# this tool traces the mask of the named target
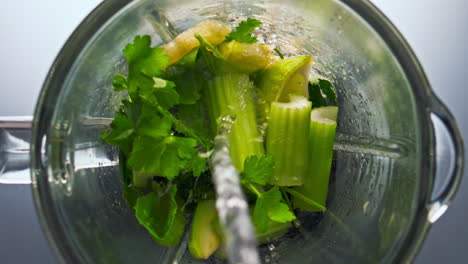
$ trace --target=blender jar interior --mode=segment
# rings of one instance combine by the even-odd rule
[[[114,74],[126,74],[125,60],[121,51],[137,35],[150,34],[155,46],[167,41],[173,36],[208,18],[234,23],[251,16],[263,22],[262,30],[257,33],[260,40],[277,46],[287,55],[310,54],[315,58],[313,73],[333,80],[338,95],[339,111],[338,129],[328,203],[328,211],[319,223],[304,223],[299,232],[261,249],[263,262],[276,263],[391,263],[401,247],[415,216],[420,189],[421,166],[419,148],[421,141],[418,132],[421,128],[415,96],[404,72],[388,47],[373,29],[356,13],[340,2],[327,0],[307,1],[165,1],[133,1],[111,18],[87,44],[76,59],[65,79],[55,104],[42,106],[55,108],[49,128],[46,147],[51,204],[59,219],[59,224],[77,257],[83,263],[168,263],[178,249],[167,249],[154,242],[144,228],[140,226],[122,198],[118,162],[118,150],[100,141],[100,134],[106,123],[105,118],[112,118],[124,94],[113,92],[111,83]],[[199,263],[186,252],[182,257],[181,263]]]

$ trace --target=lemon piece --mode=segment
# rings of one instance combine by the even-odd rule
[[[163,45],[164,51],[169,57],[171,64],[175,63],[200,45],[199,41],[195,38],[194,34],[198,34],[201,36],[207,41],[213,45],[219,45],[231,31],[231,28],[225,24],[219,21],[215,20],[205,20],[180,34],[167,44]]]

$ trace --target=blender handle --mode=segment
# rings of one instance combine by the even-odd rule
[[[14,117],[0,117],[0,184],[31,184],[30,161],[30,144],[32,121],[32,116],[16,116]]]
[[[435,184],[432,193],[432,198],[428,208],[428,218],[429,222],[433,223],[439,219],[444,213],[457,192],[462,180],[464,164],[464,149],[463,140],[459,129],[454,117],[443,103],[434,95],[429,109],[433,128],[435,133],[434,135],[436,150],[434,155],[436,173],[434,179]]]

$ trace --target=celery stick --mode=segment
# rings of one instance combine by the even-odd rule
[[[216,224],[220,222],[217,221],[217,214],[214,200],[207,200],[205,201],[200,201],[197,205],[193,219],[190,233],[189,244],[189,250],[193,257],[200,259],[206,259],[210,257],[218,248],[221,240],[220,237],[216,231],[217,229]]]
[[[308,168],[308,139],[309,121],[311,109],[311,102],[302,96],[294,94],[290,96],[290,103],[273,102],[271,105],[270,117],[268,123],[266,146],[268,154],[272,155],[275,161],[275,167],[269,182],[271,184],[281,186],[288,186],[301,185]]]
[[[260,118],[263,119],[268,119],[269,116],[270,104],[276,101],[283,102],[287,102],[289,94],[294,93],[300,94],[307,98],[308,98],[308,90],[307,88],[310,69],[313,59],[307,55],[302,55],[283,59],[277,62],[267,69],[260,73],[257,81],[258,87],[259,101],[258,99]]]
[[[215,134],[218,128],[219,118],[223,116],[232,116],[235,120],[229,137],[230,147],[230,152],[234,165],[240,172],[243,171],[243,166],[245,158],[254,155],[260,156],[264,153],[263,144],[257,127],[256,116],[253,94],[253,85],[250,81],[248,75],[234,72],[220,75],[215,77],[209,81],[206,89],[205,89],[209,115],[213,126],[212,128]]]
[[[303,185],[294,189],[306,197],[324,206],[326,205],[326,201],[328,190],[328,186],[331,166],[333,153],[333,148],[336,130],[336,121],[338,112],[338,108],[334,106],[329,106],[317,108],[312,110],[310,119],[309,140],[309,174],[303,180]],[[295,207],[310,211],[322,211],[323,208],[315,206],[296,196],[293,196],[293,203]]]

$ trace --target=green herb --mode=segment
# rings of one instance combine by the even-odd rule
[[[180,104],[187,105],[192,105],[198,102],[201,97],[201,91],[203,87],[204,83],[203,77],[203,73],[198,71],[194,69],[186,69],[179,67],[176,69],[171,69],[172,71],[168,73],[167,78],[173,80],[175,84],[174,88],[180,96]]]
[[[163,47],[150,47],[151,43],[151,38],[147,35],[143,36],[136,36],[133,43],[128,44],[123,51],[124,54],[127,59],[128,67],[128,82],[127,84],[130,96],[133,97],[138,89],[147,89],[153,87],[153,82],[152,77],[161,77],[163,74],[165,69],[169,64],[169,59],[167,55],[163,53]]]
[[[131,146],[132,138],[134,134],[135,130],[135,125],[132,120],[128,116],[128,115],[121,111],[118,111],[110,125],[110,130],[105,130],[102,134],[101,139],[109,143],[117,146],[125,153],[129,153],[131,150]]]
[[[312,107],[315,108],[330,105],[337,105],[336,97],[336,93],[333,88],[333,86],[330,81],[323,79],[319,79],[315,82],[309,82],[308,86],[309,94],[309,98],[312,102]]]
[[[257,42],[256,38],[252,36],[252,33],[255,29],[256,28],[261,26],[262,24],[263,23],[256,19],[249,18],[245,21],[243,21],[236,27],[235,31],[231,32],[230,34],[226,36],[226,40],[228,41],[233,40],[240,42],[252,44]]]
[[[259,157],[257,156],[251,156],[245,159],[244,163],[243,180],[248,181],[262,185],[265,185],[268,181],[272,174],[275,162],[272,156],[268,155],[264,155]]]
[[[125,76],[121,75],[115,75],[113,81],[112,86],[113,84],[114,90],[115,91],[122,91],[128,89],[127,84],[127,80]]]
[[[206,259],[218,248],[223,249],[223,240],[215,207],[214,189],[207,161],[221,117],[230,115],[233,119],[228,136],[230,157],[242,177],[241,181],[251,204],[252,217],[259,241],[266,242],[283,235],[291,226],[296,217],[292,207],[308,210],[323,210],[326,199],[337,109],[320,108],[310,116],[311,104],[307,99],[308,94],[314,108],[336,103],[336,95],[330,82],[320,78],[315,84],[308,81],[312,58],[306,55],[285,58],[278,48],[273,49],[282,60],[272,63],[277,59],[267,45],[256,44],[257,40],[252,34],[262,23],[251,18],[241,22],[233,32],[226,36],[231,28],[217,21],[212,21],[196,30],[189,30],[164,47],[151,47],[151,37],[138,36],[122,50],[128,62],[128,75],[115,75],[112,84],[115,92],[126,91],[130,97],[123,99],[109,128],[102,132],[101,139],[120,148],[120,164],[124,200],[134,211],[138,220],[160,245],[176,246],[185,231],[186,214],[194,213],[189,248],[194,257]],[[219,28],[225,29],[226,33],[219,34]],[[302,185],[292,188],[278,186]],[[167,53],[173,58],[170,65]],[[211,32],[207,28],[218,28]]]
[[[254,224],[256,228],[259,232],[265,232],[267,227],[270,220],[275,222],[282,223],[286,223],[292,221],[296,219],[295,215],[291,212],[288,206],[282,202],[282,196],[278,186],[277,186],[266,192],[260,194],[257,199],[254,210],[253,217]]]
[[[155,138],[149,137],[139,137],[134,141],[133,150],[129,157],[128,164],[134,169],[142,173],[153,174],[171,179],[172,179],[178,175],[180,170],[193,170],[195,175],[200,175],[200,170],[204,169],[201,158],[198,157],[198,152],[195,148],[197,145],[196,139],[180,137],[169,135],[168,136]],[[194,165],[198,166],[195,168],[191,167]]]
[[[185,229],[185,218],[183,214],[179,209],[176,199],[177,187],[173,184],[165,194],[159,195],[153,192],[139,198],[138,199],[135,206],[136,217],[140,223],[142,225],[150,232],[153,237],[159,244],[167,246],[175,246],[179,241]]]

